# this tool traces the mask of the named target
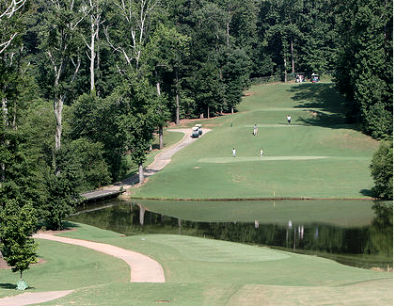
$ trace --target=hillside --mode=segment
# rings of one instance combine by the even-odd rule
[[[372,156],[378,146],[378,142],[358,131],[354,125],[349,125],[345,123],[342,97],[336,92],[332,83],[310,84],[283,83],[254,86],[246,93],[237,113],[212,119],[204,119],[199,122],[204,127],[208,127],[212,130],[194,143],[172,157],[172,161],[166,168],[155,175],[135,193],[133,197],[176,199],[204,199],[265,198],[279,197],[296,198],[306,197],[321,198],[361,198],[369,196],[369,191],[373,185],[369,169]],[[253,136],[253,128],[255,124],[259,127],[257,136]],[[236,148],[236,158],[232,154],[232,148]],[[287,121],[287,115],[291,116],[291,125]],[[264,156],[259,156],[262,149]]]

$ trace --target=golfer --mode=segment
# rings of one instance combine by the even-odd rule
[[[232,151],[233,157],[236,157],[236,150],[234,147]]]
[[[258,128],[256,124],[255,123],[254,128],[253,135],[256,136],[258,131]]]
[[[287,115],[287,119],[289,126],[291,123],[291,116],[289,115]]]

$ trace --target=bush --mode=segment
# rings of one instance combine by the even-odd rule
[[[371,170],[371,175],[375,181],[375,185],[372,190],[377,197],[384,199],[393,199],[393,141],[389,142],[382,141],[379,148],[374,154],[372,162],[370,166]]]

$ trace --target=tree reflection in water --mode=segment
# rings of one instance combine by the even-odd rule
[[[370,225],[346,227],[323,223],[309,222],[295,224],[292,219],[282,224],[263,224],[257,220],[250,222],[198,222],[178,219],[148,211],[138,204],[123,204],[99,206],[84,210],[71,217],[71,221],[83,223],[129,235],[145,233],[159,233],[189,235],[235,242],[269,246],[279,249],[330,258],[345,264],[366,268],[378,267],[386,269],[393,266],[393,204],[389,202],[374,202],[372,208],[375,213]]]

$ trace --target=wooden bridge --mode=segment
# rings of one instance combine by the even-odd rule
[[[88,192],[82,193],[81,196],[82,197],[84,202],[91,202],[113,198],[117,197],[121,194],[125,192],[127,190],[111,190],[107,189],[109,190],[96,190]]]

